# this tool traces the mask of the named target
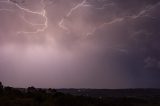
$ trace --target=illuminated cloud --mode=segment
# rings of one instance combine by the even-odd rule
[[[96,88],[115,88],[138,87],[160,87],[158,84],[160,80],[159,76],[160,74],[160,57],[159,40],[160,16],[159,12],[160,4],[159,0],[80,0],[0,0],[0,80],[5,84],[14,86],[25,87],[33,85],[39,87],[54,87],[63,88],[67,87]]]

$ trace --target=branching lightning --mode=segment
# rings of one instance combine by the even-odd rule
[[[26,19],[25,15],[23,14],[20,15],[21,19],[26,23],[30,25],[34,28],[36,29],[33,31],[18,31],[17,34],[35,34],[40,32],[44,32],[48,27],[48,19],[46,9],[46,5],[45,0],[40,0],[40,4],[42,8],[43,9],[39,12],[40,11],[34,11],[25,7],[21,6],[19,3],[14,0],[2,0],[4,1],[0,1],[0,3],[7,3],[12,5],[23,11],[23,13],[25,13],[37,15],[43,18],[44,20],[44,22],[42,23],[36,23],[30,22],[30,21]],[[136,19],[142,16],[146,15],[146,13],[153,9],[156,6],[154,5],[153,5],[149,7],[147,7],[145,8],[138,13],[134,15],[130,16],[119,17],[112,20],[108,22],[105,22],[98,26],[93,27],[93,29],[87,33],[86,34],[85,38],[86,38],[90,35],[94,34],[96,31],[97,30],[106,26],[106,25],[110,25],[124,21],[126,20],[124,19]],[[60,21],[58,24],[59,27],[64,30],[68,32],[70,32],[69,28],[64,24],[66,18],[69,18],[72,14],[74,12],[79,8],[83,6],[90,6],[87,4],[87,0],[82,0],[82,1],[71,8]],[[101,10],[105,9],[105,7],[112,5],[114,5],[114,3],[108,3],[110,4],[105,4],[100,8],[96,8]],[[1,9],[0,10],[0,11],[11,12],[14,10],[3,8]],[[160,4],[160,1],[158,4],[155,4],[158,5]],[[53,1],[50,3],[54,3]]]
[[[12,1],[13,0],[9,0],[5,1],[0,1],[0,3],[4,2],[5,3],[11,4],[17,7],[17,8],[21,10],[25,13],[33,14],[38,15],[39,15],[39,16],[44,18],[44,23],[42,24],[33,23],[27,20],[24,15],[19,16],[24,20],[25,23],[29,24],[33,27],[38,26],[44,26],[42,28],[38,28],[34,31],[30,32],[32,31],[20,31],[16,33],[19,34],[28,34],[33,33],[31,34],[42,32],[46,30],[48,26],[48,18],[46,14],[46,7],[44,1],[45,0],[41,0],[40,2],[42,6],[42,11],[38,12],[37,11],[33,11],[27,8],[25,8],[19,5],[18,2]],[[5,9],[0,9],[0,11],[11,11],[13,10]]]
[[[66,18],[70,16],[75,10],[82,6],[85,6],[87,0],[83,0],[82,2],[77,4],[77,5],[70,9],[70,10],[66,15],[64,19],[63,17],[61,20],[58,25],[59,25],[60,29],[61,27],[62,29],[67,31],[68,33],[69,31],[69,30],[64,24],[64,22],[65,18]]]
[[[143,9],[144,10],[138,11],[140,12],[134,15],[130,16],[119,17],[112,20],[108,22],[103,23],[95,28],[93,28],[93,30],[85,35],[88,36],[94,34],[96,30],[100,29],[106,26],[106,25],[110,25],[120,22],[125,21],[125,19],[128,19],[133,20],[143,16],[146,16],[151,17],[147,15],[148,12],[152,10],[157,6],[160,5],[160,3],[159,1],[156,5],[148,6]],[[104,9],[104,5],[103,7],[100,9]],[[152,16],[151,18],[153,18]]]
[[[100,25],[94,28],[93,28],[91,32],[87,33],[85,38],[88,38],[88,36],[93,35],[97,30],[102,28],[108,25],[110,25],[124,21],[126,20],[124,19],[128,19],[133,20],[143,16],[145,16],[150,17],[150,16],[147,15],[147,13],[154,9],[156,6],[160,5],[160,3],[159,1],[156,5],[148,6],[142,10],[138,13],[134,15],[130,16],[120,17],[114,19],[108,22],[103,23]],[[111,49],[117,50],[121,52],[127,53],[127,50],[126,50],[122,48],[112,47],[108,47]],[[101,8],[99,9],[104,9],[104,6]],[[155,18],[153,17],[151,17],[151,18]]]

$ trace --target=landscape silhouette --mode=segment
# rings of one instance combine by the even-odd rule
[[[0,106],[159,106],[160,104],[160,90],[158,89],[121,89],[117,90],[97,89],[54,89],[52,88],[46,89],[31,87],[26,88],[22,88],[4,87],[0,81]]]

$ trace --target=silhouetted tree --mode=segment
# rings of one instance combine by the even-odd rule
[[[36,88],[32,86],[33,87],[28,87],[27,90],[28,93],[34,93],[38,90]]]
[[[47,91],[47,93],[54,95],[57,91],[56,90],[56,89],[49,88]]]
[[[4,87],[4,89],[5,93],[9,94],[14,93],[13,90],[13,88],[8,86],[9,87]]]
[[[3,86],[1,81],[0,84],[0,89],[3,89]]]
[[[0,83],[0,93],[4,92],[3,91],[3,86],[1,82]]]

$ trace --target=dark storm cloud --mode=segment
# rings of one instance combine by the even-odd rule
[[[111,50],[116,50],[117,47],[117,52],[114,54],[116,58],[111,58],[111,63],[113,60],[115,67],[119,68],[117,70],[124,70],[120,72],[127,76],[125,76],[134,86],[141,87],[159,86],[159,79],[158,77],[160,73],[159,64],[159,45],[158,43],[160,38],[159,37],[159,30],[160,26],[159,19],[156,17],[159,17],[158,8],[160,7],[159,2],[160,1],[131,1],[129,0],[125,2],[121,1],[113,1],[113,5],[114,4],[116,9],[112,6],[113,10],[109,11],[113,14],[110,14],[111,19],[114,20],[122,18],[120,21],[109,24],[104,25],[102,28],[97,29],[91,38],[95,45],[99,45],[99,46],[103,47],[103,49],[102,53],[106,53],[103,51],[108,50],[108,45],[111,45],[109,46]],[[127,52],[122,53],[124,54],[119,55],[118,50],[121,52],[119,48],[123,49]],[[103,59],[107,58],[107,55],[103,54],[105,55]],[[115,64],[116,61],[116,64],[118,60],[118,65]],[[146,61],[146,60],[147,58],[150,58]],[[104,13],[106,12],[104,9]],[[114,17],[115,15],[116,13],[116,17]],[[148,68],[146,67],[148,64]]]
[[[160,52],[159,45],[160,13],[159,15],[160,4],[160,0],[83,0],[44,0],[43,4],[38,0],[29,0],[17,2],[18,0],[11,1],[17,4],[24,8],[28,8],[33,11],[38,12],[42,10],[44,4],[47,5],[45,8],[47,14],[39,15],[29,12],[17,7],[18,6],[8,3],[0,3],[0,39],[1,43],[0,60],[0,78],[4,83],[16,86],[27,86],[33,84],[40,87],[81,87],[104,88],[115,88],[138,87],[159,87],[160,75]],[[43,24],[46,20],[45,20],[47,16],[47,25],[45,24],[41,26],[34,26],[31,24]],[[37,29],[42,29],[46,27],[46,30],[36,33]],[[27,32],[26,34],[22,33],[17,35],[18,31]],[[24,16],[25,20],[21,17]],[[28,33],[29,32],[35,32],[33,33]]]

